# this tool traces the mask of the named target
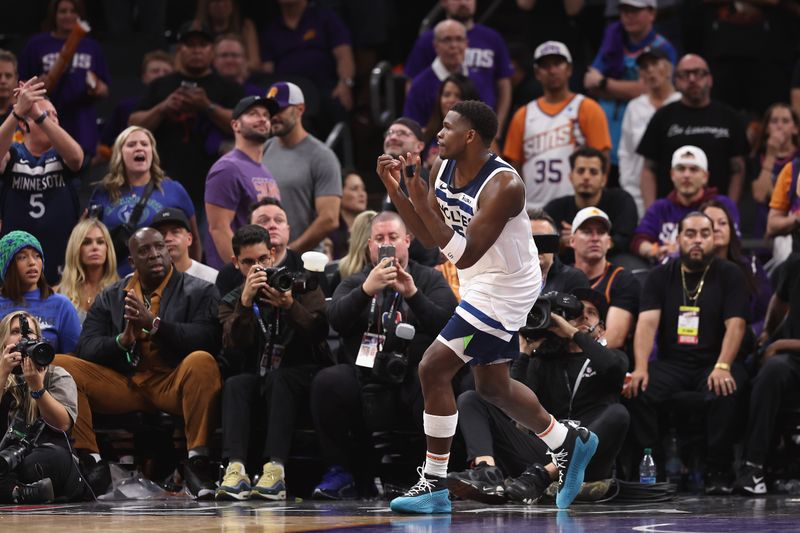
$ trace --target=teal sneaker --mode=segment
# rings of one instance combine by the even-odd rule
[[[559,509],[568,508],[580,491],[583,483],[585,471],[598,446],[598,437],[587,429],[582,427],[575,428],[568,426],[568,434],[562,446],[552,451],[547,452],[551,457],[559,472],[558,487],[556,499],[556,504]]]
[[[452,506],[449,497],[449,491],[445,484],[444,479],[432,476],[427,478],[423,471],[424,467],[420,467],[416,470],[420,476],[419,481],[402,496],[393,499],[390,503],[390,509],[396,513],[411,514],[429,514],[452,513]]]

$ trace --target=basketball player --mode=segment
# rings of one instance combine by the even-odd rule
[[[420,178],[420,156],[397,159],[385,154],[378,158],[377,171],[393,202],[409,228],[426,247],[437,246],[458,269],[462,300],[455,313],[425,354],[418,368],[424,399],[423,419],[428,449],[418,482],[404,496],[394,499],[390,505],[393,511],[408,513],[446,513],[452,511],[445,482],[451,444],[459,416],[450,380],[465,363],[473,365],[476,389],[485,398],[545,441],[559,470],[558,508],[568,507],[580,489],[586,467],[597,447],[597,437],[586,429],[564,426],[544,410],[532,390],[510,378],[509,363],[519,352],[518,331],[541,290],[542,278],[525,208],[525,185],[514,169],[488,149],[497,132],[497,116],[485,103],[465,100],[451,107],[438,134],[440,158],[431,171],[431,188]],[[408,197],[400,189],[401,172],[405,176]]]

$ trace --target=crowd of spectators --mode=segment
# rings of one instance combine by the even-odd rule
[[[418,37],[390,42],[392,13],[406,6],[389,0],[368,3],[280,0],[271,14],[235,0],[200,0],[171,29],[165,6],[146,17],[122,15],[104,1],[105,27],[93,2],[52,0],[39,32],[0,52],[0,358],[0,427],[20,410],[69,435],[86,479],[96,494],[112,482],[95,435],[92,416],[161,411],[183,418],[187,449],[179,474],[196,498],[283,500],[295,482],[287,474],[297,429],[313,428],[325,473],[311,493],[317,498],[338,499],[375,495],[381,459],[375,448],[376,431],[422,433],[421,358],[458,305],[458,277],[437,249],[426,249],[411,233],[373,176],[376,156],[419,156],[420,173],[426,178],[438,157],[438,133],[450,107],[461,100],[480,99],[495,109],[500,128],[491,148],[515,168],[526,184],[526,207],[542,273],[542,292],[570,293],[583,307],[577,319],[554,315],[550,340],[558,338],[564,362],[524,334],[510,374],[542,397],[542,404],[561,419],[578,420],[600,436],[600,445],[586,481],[633,476],[643,448],[655,448],[660,461],[670,423],[680,425],[675,395],[705,417],[700,465],[706,494],[764,494],[780,465],[770,463],[779,409],[791,403],[800,375],[797,323],[800,238],[800,61],[790,76],[797,50],[787,45],[800,20],[794,5],[748,2],[662,8],[656,0],[609,1],[605,14],[590,2],[505,2],[482,19],[475,0],[440,0],[438,16]],[[542,447],[476,392],[469,366],[453,378],[467,460],[453,464],[453,491],[465,497],[537,502],[557,473]],[[59,472],[65,449],[38,451],[53,469],[37,473],[23,467],[10,483],[0,482],[0,501],[34,502],[85,496],[72,477]],[[111,75],[124,69],[106,59],[113,32],[155,34],[165,48],[144,51],[125,73],[142,85],[134,98]],[[366,73],[384,57],[395,63],[402,101],[379,122],[370,115]],[[58,353],[47,370],[35,366],[14,347],[24,321]],[[356,167],[346,167],[325,137],[339,121],[370,141],[356,144]],[[317,252],[329,261],[323,273],[305,271]],[[217,480],[214,466],[221,458],[225,473]]]

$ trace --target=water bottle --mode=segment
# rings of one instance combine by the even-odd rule
[[[644,448],[644,455],[639,467],[640,479],[640,484],[655,484],[657,475],[656,466],[652,456],[652,450],[649,448]]]

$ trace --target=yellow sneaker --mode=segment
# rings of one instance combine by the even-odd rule
[[[247,500],[251,495],[251,489],[250,480],[244,471],[243,466],[239,463],[232,463],[227,466],[222,483],[216,491],[215,496],[216,500]]]
[[[251,496],[258,497],[269,500],[286,500],[286,487],[284,477],[283,468],[279,465],[273,462],[267,462],[263,468],[263,472],[255,486],[252,489]]]

